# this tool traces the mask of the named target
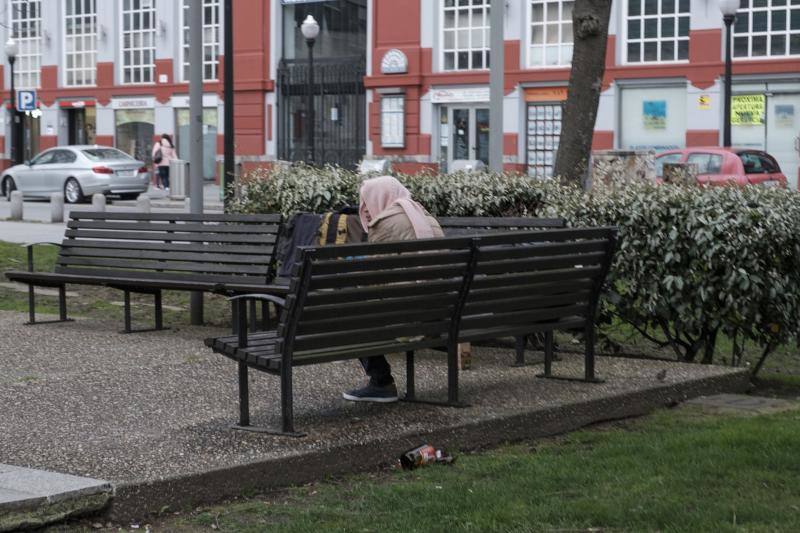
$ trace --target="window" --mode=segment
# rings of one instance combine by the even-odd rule
[[[154,76],[156,21],[155,0],[122,0],[122,83],[154,83]]]
[[[733,52],[734,57],[761,57],[795,55],[800,55],[800,0],[741,0],[734,27]]]
[[[443,70],[451,71],[458,70],[489,69],[489,8],[490,0],[443,0],[443,30],[442,34]]]
[[[96,0],[66,0],[64,24],[65,24],[65,86],[90,86],[96,84],[96,49],[97,27]]]
[[[744,167],[745,174],[780,173],[780,167],[774,159],[766,154],[755,152],[744,152],[739,154],[739,155]]]
[[[41,50],[42,46],[41,31],[41,0],[9,0],[8,4],[10,13],[12,38],[18,43],[19,49],[15,65],[15,82],[16,88],[38,88],[40,84]]]
[[[67,150],[57,150],[54,154],[53,158],[52,163],[59,164],[67,164],[74,163],[76,159],[76,155],[72,152]]]
[[[55,151],[47,151],[37,156],[31,163],[31,165],[50,164],[54,162]]]
[[[119,150],[111,148],[95,148],[91,149],[81,150],[86,157],[92,161],[102,161],[125,160],[134,160],[129,155]]]
[[[627,47],[627,63],[684,61],[688,59],[690,16],[690,0],[628,0],[626,17]]]
[[[660,178],[663,177],[663,169],[665,164],[679,163],[682,157],[682,153],[675,153],[671,154],[668,154],[655,158],[655,166],[656,176]]]
[[[404,96],[400,95],[386,95],[381,98],[381,145],[385,148],[404,148]]]
[[[218,68],[220,49],[220,0],[203,0],[203,80],[212,81],[218,79]],[[182,48],[183,54],[183,80],[188,81],[190,76],[189,67],[189,46],[190,40],[189,31],[189,0],[183,0],[183,44]]]
[[[697,165],[697,172],[699,175],[710,174],[718,174],[721,172],[722,162],[722,156],[717,154],[701,153],[691,153],[687,159],[687,163]]]
[[[530,18],[529,56],[528,63],[530,67],[534,67],[558,65],[570,65],[572,56],[573,43],[572,13],[574,2],[563,0],[530,0],[531,13]]]

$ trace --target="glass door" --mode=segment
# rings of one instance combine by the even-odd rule
[[[796,189],[798,180],[798,168],[800,164],[800,158],[797,150],[800,146],[800,140],[798,136],[800,124],[797,119],[796,113],[800,113],[800,95],[794,94],[775,94],[767,97],[767,115],[766,144],[767,150],[778,162],[784,175],[786,176],[791,189]]]
[[[489,109],[466,106],[443,107],[440,116],[440,163],[446,163],[446,172],[451,168],[453,161],[460,160],[482,160],[487,166],[489,159]]]

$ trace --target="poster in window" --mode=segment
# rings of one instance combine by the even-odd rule
[[[761,94],[753,95],[733,95],[731,101],[731,125],[756,126],[764,124],[765,104],[765,96]]]
[[[644,129],[649,130],[666,130],[667,104],[666,100],[645,100],[643,103],[643,115]]]
[[[794,105],[790,104],[782,104],[780,105],[775,105],[775,123],[777,127],[794,128]]]

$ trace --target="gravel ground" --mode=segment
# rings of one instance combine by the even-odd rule
[[[236,421],[238,400],[235,363],[206,349],[203,338],[228,333],[216,328],[177,327],[166,331],[129,335],[117,334],[118,324],[88,321],[27,327],[21,313],[0,312],[0,410],[0,461],[18,466],[46,469],[123,483],[151,481],[347,445],[356,445],[397,435],[412,435],[467,423],[615,396],[620,394],[735,372],[729,368],[625,359],[599,358],[597,366],[603,385],[534,379],[542,366],[510,367],[514,353],[506,349],[473,348],[473,369],[461,373],[461,396],[471,407],[456,409],[417,404],[369,405],[342,401],[340,393],[364,381],[357,360],[295,369],[295,426],[309,435],[304,439],[291,439],[229,430],[229,425]],[[279,378],[251,371],[251,423],[276,426],[279,422]],[[446,396],[446,364],[442,353],[424,352],[418,356],[417,395],[444,400]],[[578,376],[583,370],[580,356],[567,355],[554,365],[557,373]],[[391,356],[400,391],[404,389],[404,363],[401,357]],[[528,352],[529,360],[541,355]]]

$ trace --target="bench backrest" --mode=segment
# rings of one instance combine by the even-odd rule
[[[83,275],[87,274],[119,278],[142,278],[159,280],[219,283],[264,283],[269,281],[273,272],[275,246],[282,218],[277,214],[254,215],[155,213],[78,212],[72,211],[55,269],[58,273]]]
[[[566,227],[566,221],[562,218],[501,217],[439,217],[437,220],[446,236],[456,236],[481,234],[489,232],[523,231],[562,228]]]
[[[290,294],[278,328],[278,336],[293,345],[287,347],[280,343],[279,350],[287,350],[296,358],[305,358],[315,362],[337,359],[337,349],[343,358],[383,354],[388,344],[404,350],[447,345],[449,335],[454,334],[452,316],[457,316],[470,266],[472,240],[467,238],[442,238],[399,242],[313,247],[301,247],[301,262],[296,265],[290,286]],[[315,351],[324,350],[327,354],[315,360]]]
[[[616,242],[616,228],[579,228],[534,232],[518,232],[480,236],[477,264],[460,322],[460,338],[465,341],[531,333],[531,324],[571,319],[577,327],[593,320],[603,283],[609,268]]]
[[[615,245],[616,228],[584,228],[547,231],[496,233],[472,237],[456,237],[399,242],[301,248],[301,262],[296,265],[286,306],[278,326],[279,350],[289,357],[301,358],[310,363],[386,353],[388,343],[397,351],[442,346],[457,339],[488,338],[529,333],[537,323],[578,316],[577,324],[592,320],[603,281],[608,270]]]

